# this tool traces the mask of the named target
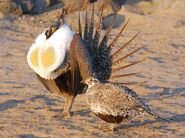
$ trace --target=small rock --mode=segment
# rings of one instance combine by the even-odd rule
[[[25,17],[27,16],[23,15],[23,19],[27,18]]]
[[[33,5],[34,5],[32,10],[31,13],[32,14],[38,14],[44,12],[45,8],[45,1],[43,0],[35,0],[34,2],[33,0]]]
[[[43,21],[39,21],[40,25],[41,24],[45,23]]]
[[[45,6],[48,7],[60,2],[59,0],[44,0],[45,2]]]
[[[185,20],[181,19],[180,21],[179,19],[174,27],[176,28],[180,28],[185,26]]]
[[[32,16],[30,20],[32,21],[35,20],[34,16],[33,18]]]
[[[27,13],[36,14],[41,13],[45,11],[45,7],[52,6],[50,5],[54,4],[55,0],[15,0],[15,2],[21,6],[23,13]]]
[[[32,0],[14,0],[15,2],[21,6],[23,13],[28,13],[32,10],[33,6]]]

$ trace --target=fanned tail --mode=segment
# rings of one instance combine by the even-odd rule
[[[112,28],[114,23],[116,19],[117,14],[116,12],[106,32],[101,41],[100,41],[102,30],[103,12],[106,2],[105,0],[103,4],[99,14],[99,21],[97,26],[96,29],[95,29],[94,10],[94,3],[93,5],[91,13],[91,19],[88,19],[88,14],[86,9],[85,19],[85,23],[83,39],[84,43],[86,46],[92,59],[92,63],[93,71],[96,77],[102,82],[106,82],[110,79],[120,78],[129,77],[138,74],[138,72],[136,73],[130,73],[126,74],[119,73],[121,74],[115,74],[115,72],[119,72],[117,71],[130,67],[143,61],[145,60],[140,60],[132,62],[129,64],[122,66],[116,67],[116,65],[123,63],[127,58],[134,54],[142,48],[138,48],[130,52],[125,55],[121,56],[120,57],[119,59],[115,59],[117,56],[121,54],[122,50],[126,48],[140,33],[141,32],[138,33],[120,48],[118,50],[114,50],[114,48],[116,44],[122,33],[128,25],[130,19],[124,24],[120,31],[110,43],[108,45],[109,38],[112,31]],[[79,31],[80,37],[82,34],[81,30],[80,16],[79,14]],[[124,84],[133,84],[129,82],[127,83]],[[112,54],[113,49],[114,51]],[[94,31],[94,29],[95,30],[95,34]]]

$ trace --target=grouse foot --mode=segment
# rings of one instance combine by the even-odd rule
[[[116,128],[115,130],[116,126],[116,124],[112,124],[108,125],[105,126],[105,125],[99,127],[99,129],[105,132],[115,132]]]
[[[73,115],[69,112],[62,112],[64,113],[60,113],[54,116],[54,117],[59,118],[64,118],[65,119],[73,117],[71,116]]]

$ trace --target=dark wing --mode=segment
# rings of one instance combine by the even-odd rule
[[[67,91],[68,87],[67,84],[65,87],[65,83],[63,87],[64,88],[59,88],[62,86],[58,86],[57,81],[59,82],[57,79],[57,78],[53,80],[48,80],[41,77],[37,74],[36,75],[36,76],[39,81],[44,88],[49,91],[53,93],[56,93],[61,94],[61,91],[62,89]]]
[[[45,79],[41,78],[38,74],[35,73],[35,75],[38,80],[44,88],[45,89],[49,91],[50,91],[50,90],[47,85],[47,81],[46,83]]]
[[[78,68],[78,71],[75,71],[75,69],[73,66],[74,70],[74,76],[76,76],[75,72],[76,73],[79,73],[79,71],[82,78],[83,79],[85,79],[93,76],[92,64],[92,60],[86,45],[87,44],[83,42],[79,34],[75,34],[71,43],[71,51],[75,54],[73,55],[72,56],[76,55],[75,56],[75,59],[71,62],[75,63],[76,67],[77,70]]]
[[[75,37],[75,34],[74,36],[70,46],[70,58],[71,74],[71,78],[72,82],[71,91],[74,93],[78,91],[81,84],[80,81],[81,83],[82,79],[81,77],[79,68],[77,60],[77,56],[76,47],[78,48],[78,44],[80,44],[76,41],[80,41]]]

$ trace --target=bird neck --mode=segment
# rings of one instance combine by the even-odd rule
[[[94,88],[99,86],[99,83],[90,83],[92,84],[88,84],[87,95],[91,95],[96,93],[97,91],[91,89],[95,89]]]

